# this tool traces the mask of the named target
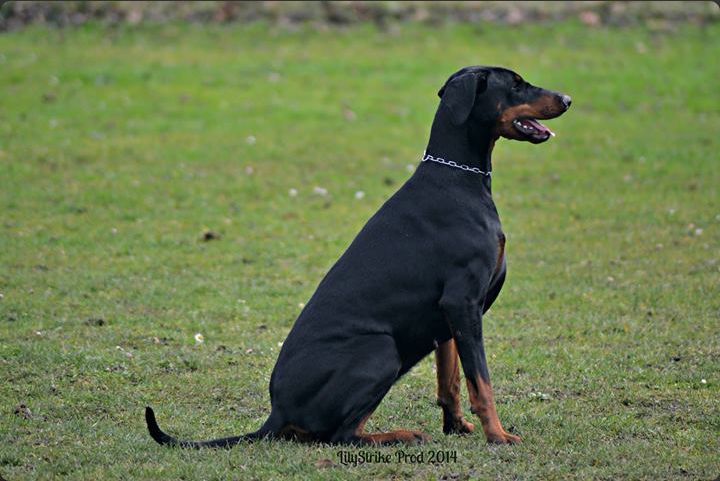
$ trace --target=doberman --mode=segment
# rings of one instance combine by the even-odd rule
[[[571,97],[531,85],[511,70],[494,67],[466,67],[452,75],[438,93],[441,100],[434,119],[425,156],[413,175],[371,218],[322,281],[296,321],[281,350],[270,380],[271,414],[259,430],[250,434],[201,442],[177,440],[161,431],[151,408],[146,408],[146,420],[151,436],[159,443],[189,448],[225,447],[260,438],[279,438],[345,444],[378,445],[427,441],[425,433],[404,430],[371,434],[364,432],[365,423],[394,383],[434,349],[438,381],[437,402],[443,411],[443,433],[471,433],[475,427],[462,417],[458,357],[465,375],[472,413],[478,415],[488,443],[518,443],[520,438],[504,430],[497,414],[483,344],[482,317],[498,296],[506,275],[505,238],[491,194],[491,153],[498,137],[536,143],[547,141],[554,134],[537,120],[557,118],[570,107]]]

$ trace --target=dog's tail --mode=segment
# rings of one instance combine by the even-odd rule
[[[188,441],[178,440],[162,431],[159,427],[156,420],[154,412],[151,407],[146,407],[145,414],[146,423],[151,437],[157,442],[162,445],[191,449],[210,448],[230,448],[241,442],[258,440],[269,436],[270,432],[264,426],[255,432],[239,436],[223,438],[206,441]]]

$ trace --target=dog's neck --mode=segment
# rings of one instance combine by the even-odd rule
[[[482,128],[473,128],[474,133],[470,133],[468,123],[457,127],[451,123],[441,108],[437,113],[431,129],[430,138],[426,150],[428,154],[442,157],[447,160],[451,160],[457,163],[477,168],[484,172],[492,172],[491,156],[497,137],[492,134],[492,127]]]

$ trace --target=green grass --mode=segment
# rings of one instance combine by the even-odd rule
[[[307,478],[714,479],[720,472],[720,168],[718,163],[720,120],[720,26],[661,34],[645,30],[588,30],[572,23],[554,26],[426,28],[405,26],[386,34],[365,26],[343,31],[283,31],[260,25],[228,28],[179,26],[51,31],[36,28],[0,36],[0,450],[0,474],[7,479],[249,479]],[[316,285],[370,215],[403,183],[425,146],[440,84],[460,66],[477,63],[512,67],[533,83],[572,94],[574,106],[567,115],[549,123],[559,136],[543,146],[503,141],[496,146],[494,192],[508,238],[509,274],[504,291],[486,319],[486,341],[501,419],[525,437],[520,447],[488,447],[481,436],[443,437],[434,394],[433,360],[426,359],[396,385],[371,420],[369,429],[418,428],[432,435],[433,443],[410,451],[456,450],[458,461],[438,465],[389,463],[347,467],[338,465],[335,447],[264,441],[225,452],[161,449],[145,433],[143,406],[155,406],[162,427],[182,437],[204,438],[256,430],[269,411],[267,384],[281,342]],[[32,410],[30,420],[13,413],[20,403]],[[209,243],[199,240],[208,228],[222,237]],[[331,459],[337,466],[316,467],[321,459]]]

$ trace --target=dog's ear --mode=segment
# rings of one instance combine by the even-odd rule
[[[455,76],[448,80],[444,86],[439,90],[438,95],[441,99],[441,105],[443,105],[451,112],[451,120],[454,125],[459,126],[466,122],[475,103],[476,96],[487,89],[487,72],[481,71],[479,72],[470,72]]]

